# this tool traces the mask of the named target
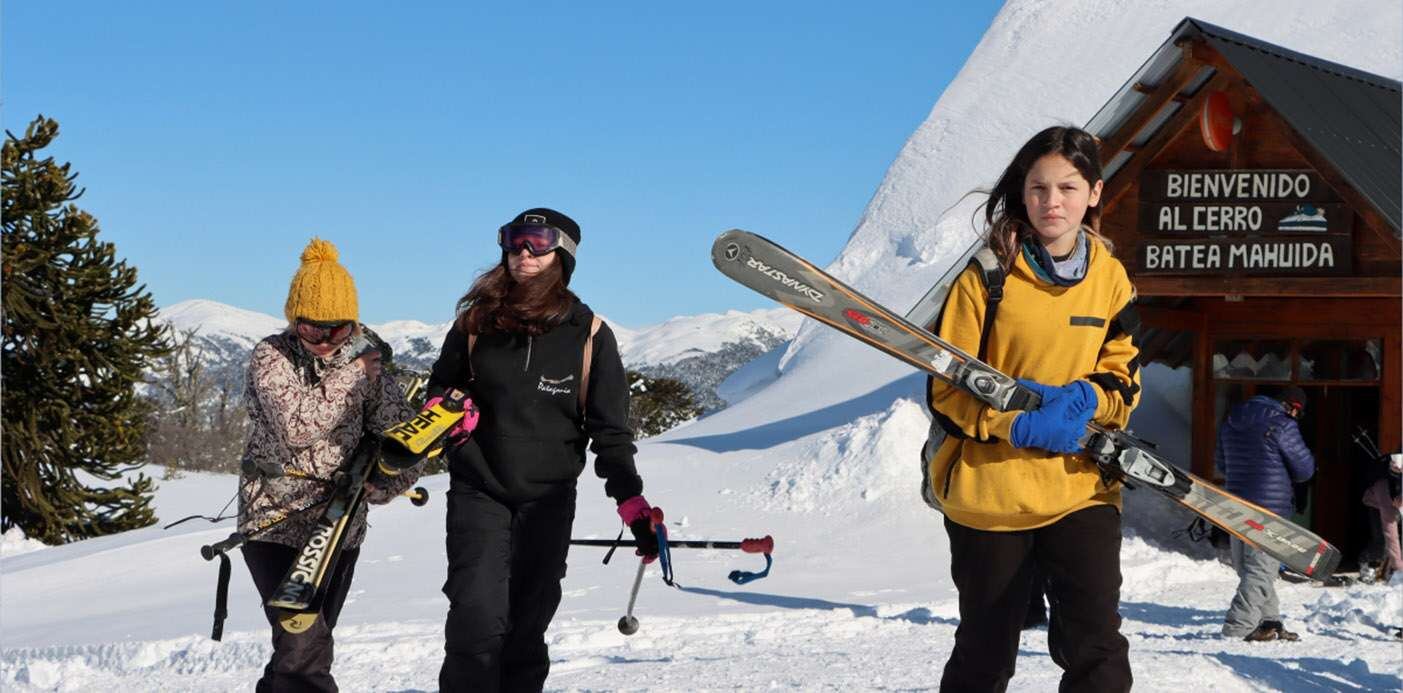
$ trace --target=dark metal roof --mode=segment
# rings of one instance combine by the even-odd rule
[[[1186,38],[1201,38],[1238,70],[1295,131],[1335,166],[1348,183],[1364,196],[1390,224],[1395,235],[1403,235],[1403,102],[1403,86],[1401,82],[1302,54],[1189,17],[1176,26],[1170,37],[1088,123],[1087,130],[1103,139],[1116,131],[1146,96],[1135,88],[1136,84],[1154,86],[1172,73],[1184,56],[1177,44]],[[1137,133],[1131,144],[1140,144],[1152,137],[1180,104],[1171,100],[1160,114]],[[1213,75],[1213,68],[1206,66],[1180,90],[1184,96],[1192,96]],[[1132,156],[1126,151],[1107,161],[1105,174],[1109,179]]]
[[[1300,54],[1189,18],[1183,24],[1195,25],[1208,42],[1253,85],[1265,100],[1306,140],[1335,165],[1348,183],[1369,200],[1390,223],[1396,235],[1403,226],[1403,116],[1403,92],[1400,82]]]

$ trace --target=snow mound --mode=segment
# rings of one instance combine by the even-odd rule
[[[5,531],[0,537],[0,557],[8,557],[28,553],[46,548],[46,544],[37,540],[27,538],[23,530],[16,526]]]
[[[1338,630],[1345,626],[1358,625],[1374,628],[1391,634],[1403,627],[1403,572],[1397,572],[1387,585],[1350,585],[1343,588],[1323,590],[1319,598],[1312,604],[1307,605],[1308,615],[1305,620],[1314,631],[1327,631]]]
[[[830,430],[800,446],[767,476],[768,487],[755,492],[761,503],[771,510],[805,513],[818,512],[830,515],[892,496],[902,505],[914,503],[921,478],[917,454],[919,446],[913,448],[912,441],[924,440],[930,423],[922,405],[911,399],[901,397],[882,412],[861,417],[848,424]]]

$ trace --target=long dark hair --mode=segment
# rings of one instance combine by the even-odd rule
[[[481,334],[491,332],[519,333],[539,336],[564,320],[569,314],[577,298],[566,286],[559,257],[536,276],[525,282],[517,282],[511,275],[504,256],[503,261],[477,278],[469,290],[459,301],[459,306],[467,306],[467,310],[461,311],[456,321],[457,329],[466,334]]]
[[[1039,132],[1023,145],[996,183],[983,206],[987,232],[987,244],[995,253],[1006,271],[1012,267],[1022,241],[1035,233],[1023,201],[1023,189],[1028,172],[1040,158],[1056,153],[1067,159],[1092,187],[1102,179],[1099,145],[1093,135],[1078,128],[1067,126],[1054,126]],[[1112,249],[1112,243],[1099,233],[1101,208],[1100,204],[1087,208],[1082,224],[1082,229]]]

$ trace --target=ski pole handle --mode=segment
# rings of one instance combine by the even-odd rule
[[[768,554],[773,553],[774,542],[772,536],[767,535],[761,538],[747,538],[742,540],[739,547],[742,552]]]
[[[234,532],[226,539],[210,545],[205,545],[201,547],[200,552],[202,557],[208,561],[212,560],[219,555],[238,547],[245,543],[246,539],[245,535],[239,532]]]

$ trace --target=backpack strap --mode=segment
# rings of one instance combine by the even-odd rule
[[[1003,297],[1005,273],[992,249],[985,247],[979,250],[970,261],[971,266],[977,264],[987,292],[986,307],[981,333],[977,358],[982,361],[986,360],[988,339],[1000,303]]]
[[[1137,349],[1137,356],[1131,360],[1128,369],[1131,378],[1130,382],[1123,381],[1118,377],[1109,373],[1095,373],[1087,377],[1108,393],[1118,393],[1127,405],[1132,405],[1141,388],[1133,380],[1140,366],[1138,351],[1140,343],[1141,320],[1135,305],[1137,299],[1133,294],[1131,299],[1114,317],[1108,326],[1103,345],[1123,334],[1129,335],[1133,344]]]
[[[471,358],[473,349],[478,336],[477,334],[469,334],[467,337],[467,361],[469,372],[469,379],[470,381],[474,379],[472,371],[472,365]]]
[[[988,339],[997,312],[998,306],[1002,299],[1005,280],[1005,272],[992,249],[985,247],[978,250],[969,262],[969,266],[977,267],[979,276],[986,289],[987,296],[978,352],[978,357],[982,362],[986,357]],[[960,439],[970,439],[958,425],[927,403],[934,422],[949,436]],[[936,333],[943,318],[943,308],[930,329]],[[928,392],[935,377],[927,376],[927,390]]]
[[[584,343],[581,381],[578,390],[578,410],[583,415],[585,410],[592,360],[592,355],[594,339],[602,324],[602,319],[597,315],[593,317],[589,333]]]

